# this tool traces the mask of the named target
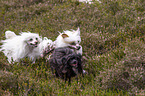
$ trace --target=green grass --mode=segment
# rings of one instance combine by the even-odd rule
[[[29,31],[37,33],[44,37],[45,36],[53,40],[55,40],[59,33],[58,32],[62,32],[63,30],[76,29],[80,26],[82,40],[81,44],[83,47],[83,55],[86,59],[83,62],[84,68],[88,73],[84,77],[80,76],[78,78],[78,83],[75,77],[74,79],[73,77],[71,87],[61,79],[55,77],[52,73],[48,62],[43,59],[37,60],[36,64],[31,64],[28,59],[24,60],[26,64],[18,63],[12,65],[8,63],[7,59],[1,51],[0,54],[0,95],[26,95],[30,96],[37,95],[43,96],[44,95],[52,96],[56,95],[61,96],[116,96],[141,95],[144,95],[145,87],[144,81],[145,75],[144,76],[145,66],[145,31],[144,33],[145,27],[145,14],[145,1],[143,0],[103,0],[99,0],[103,3],[98,3],[97,0],[94,4],[88,5],[90,4],[80,3],[76,0],[1,0],[0,3],[0,40],[5,39],[4,35],[5,31],[9,30],[14,31],[17,35],[22,31]]]

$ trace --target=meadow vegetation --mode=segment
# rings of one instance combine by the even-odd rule
[[[76,0],[0,0],[0,40],[5,39],[4,35],[5,31],[9,30],[14,31],[17,35],[21,32],[29,31],[33,32],[38,33],[43,37],[45,36],[54,41],[59,34],[58,31],[61,32],[64,30],[76,29],[80,26],[82,40],[81,44],[83,47],[83,57],[86,57],[83,60],[84,69],[88,72],[83,76],[85,77],[79,76],[78,81],[74,77],[70,86],[61,79],[55,77],[52,73],[48,62],[44,58],[37,60],[37,62],[33,64],[26,58],[24,61],[26,63],[21,63],[9,64],[6,58],[2,52],[0,52],[0,95],[19,95],[32,96],[37,95],[56,96],[54,95],[62,96],[66,95],[67,96],[112,96],[145,95],[145,31],[145,0],[100,0],[102,3],[96,1],[92,4],[81,3]]]

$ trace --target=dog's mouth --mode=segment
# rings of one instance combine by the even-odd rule
[[[33,47],[37,47],[38,46],[38,42],[34,42],[36,43],[31,43],[29,44]]]
[[[34,47],[37,47],[38,45],[39,44],[34,44]]]
[[[37,47],[39,45],[37,44],[31,44],[33,43],[29,44],[33,47]]]
[[[78,50],[82,47],[79,46],[71,45],[67,46],[72,49],[74,49]]]
[[[69,64],[73,67],[77,67],[77,63],[73,63],[75,64]]]

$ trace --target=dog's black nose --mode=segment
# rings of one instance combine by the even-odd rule
[[[38,44],[38,42],[35,42],[35,44]]]
[[[80,46],[76,46],[76,50],[79,50],[81,47]]]

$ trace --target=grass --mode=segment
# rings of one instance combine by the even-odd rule
[[[66,95],[71,96],[113,96],[144,95],[145,87],[145,77],[144,73],[145,69],[145,31],[145,24],[144,22],[145,18],[144,11],[145,0],[128,0],[124,1],[120,0],[100,0],[102,3],[97,2],[97,1],[92,4],[81,3],[76,0],[24,0],[26,1],[18,0],[1,0],[0,3],[0,21],[0,31],[1,29],[0,38],[1,40],[5,39],[4,36],[5,31],[8,30],[14,31],[17,34],[22,31],[29,31],[37,33],[44,37],[45,36],[53,40],[55,40],[59,33],[58,32],[62,32],[63,30],[76,29],[80,26],[82,40],[81,44],[83,47],[83,55],[87,60],[83,60],[84,68],[88,73],[83,77],[79,76],[78,83],[74,77],[70,86],[62,80],[52,75],[50,68],[49,63],[43,59],[37,60],[36,64],[31,64],[29,60],[25,59],[26,64],[17,63],[12,65],[8,63],[7,59],[1,51],[0,54],[0,95],[41,95],[51,95],[49,96],[57,95],[62,96]]]

